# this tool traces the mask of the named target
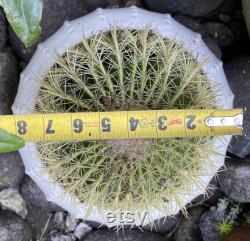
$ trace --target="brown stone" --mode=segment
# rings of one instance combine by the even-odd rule
[[[250,226],[246,227],[243,227],[237,228],[230,234],[223,239],[223,241],[249,241],[250,239]]]

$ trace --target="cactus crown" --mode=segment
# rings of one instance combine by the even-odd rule
[[[202,67],[189,52],[174,40],[165,39],[160,35],[147,28],[140,30],[122,30],[114,27],[108,32],[99,33],[88,39],[83,38],[80,44],[69,50],[62,56],[58,56],[56,64],[52,67],[41,83],[41,88],[37,98],[36,111],[43,113],[54,112],[75,112],[150,109],[162,109],[215,108],[215,100],[214,87],[203,72]],[[213,152],[212,147],[213,139],[208,137],[187,138],[130,140],[91,141],[37,143],[37,147],[45,169],[50,173],[52,178],[63,186],[66,193],[70,193],[88,206],[90,212],[95,205],[102,210],[148,210],[153,207],[157,208],[169,215],[173,212],[171,204],[174,200],[181,209],[185,211],[183,195],[192,195],[195,186],[204,190],[204,185],[198,176],[214,174],[214,169],[208,157]],[[202,167],[207,166],[205,174]]]

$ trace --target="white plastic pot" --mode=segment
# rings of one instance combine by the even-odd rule
[[[87,39],[99,31],[108,31],[115,25],[121,28],[134,29],[142,29],[148,26],[158,32],[166,39],[175,38],[177,42],[182,43],[185,48],[200,62],[206,59],[206,63],[203,68],[204,72],[213,84],[220,86],[216,102],[219,107],[229,109],[233,107],[233,102],[234,96],[227,82],[223,69],[222,63],[208,48],[201,39],[201,35],[193,32],[177,22],[168,14],[162,14],[151,12],[134,7],[129,8],[117,9],[98,9],[90,14],[76,20],[70,22],[66,22],[56,33],[43,43],[39,45],[37,50],[32,59],[26,68],[21,74],[18,92],[12,109],[15,114],[22,114],[31,112],[34,109],[37,95],[40,87],[39,83],[54,64],[56,57],[54,53],[62,55],[70,48],[80,43],[83,34]],[[34,143],[26,143],[26,146],[20,151],[25,167],[25,172],[32,178],[45,194],[48,200],[57,204],[72,214],[77,218],[84,218],[86,209],[84,203],[77,202],[72,203],[73,199],[70,195],[62,196],[63,188],[57,183],[51,183],[48,174],[41,174],[43,166],[40,160]],[[212,157],[217,170],[224,164],[224,158],[231,136],[224,136],[224,143],[221,142],[221,138],[216,138],[214,148],[222,154],[221,156]],[[117,225],[122,220],[117,220],[112,223],[108,223],[104,216],[102,216],[100,211],[96,208],[88,217],[87,219],[111,226]],[[193,199],[205,191],[198,188],[194,190],[193,195],[183,195],[183,199],[188,203]],[[167,216],[156,208],[152,208],[151,213],[151,217],[155,220]],[[208,185],[213,176],[200,176],[203,182]],[[172,214],[176,213],[181,209],[176,203],[172,203]],[[133,224],[138,225],[142,224],[140,219],[136,217]],[[143,224],[144,226],[150,221],[146,218]]]

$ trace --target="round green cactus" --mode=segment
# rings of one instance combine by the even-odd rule
[[[202,70],[202,65],[180,44],[173,40],[165,39],[160,35],[148,28],[141,30],[123,30],[113,27],[111,31],[96,34],[89,39],[83,38],[80,44],[69,50],[62,56],[58,56],[57,61],[41,82],[41,88],[37,99],[36,110],[41,113],[58,112],[78,112],[101,111],[162,109],[215,108],[215,88]],[[37,143],[38,150],[45,169],[55,180],[62,185],[66,193],[70,193],[86,204],[90,211],[95,205],[102,210],[118,211],[123,210],[148,210],[154,206],[168,215],[172,214],[172,201],[176,202],[181,209],[185,211],[185,203],[182,199],[182,195],[191,195],[195,186],[204,189],[200,176],[213,174],[214,167],[208,157],[214,151],[212,147],[213,138],[207,137],[191,138],[145,139],[60,142],[42,143]],[[206,174],[202,171],[204,166],[208,166]]]

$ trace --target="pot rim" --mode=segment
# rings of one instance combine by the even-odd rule
[[[147,11],[134,6],[129,8],[113,9],[99,9],[81,18],[71,21],[66,21],[60,29],[44,42],[39,45],[34,55],[24,71],[20,74],[20,81],[17,95],[12,108],[14,114],[24,114],[34,110],[36,99],[40,86],[40,82],[48,71],[54,64],[57,55],[63,55],[69,49],[80,43],[82,36],[88,38],[92,36],[97,32],[110,30],[115,25],[121,28],[132,29],[142,29],[149,26],[159,33],[165,38],[169,39],[173,38],[179,43],[183,44],[187,51],[194,56],[197,61],[201,63],[205,58],[207,62],[203,66],[203,70],[213,84],[220,86],[216,102],[220,108],[229,109],[233,107],[233,102],[234,96],[229,86],[224,73],[222,63],[208,48],[203,41],[200,34],[193,32],[176,21],[168,14],[163,14]],[[47,200],[57,204],[69,212],[77,218],[83,218],[86,211],[85,205],[74,198],[70,194],[63,195],[63,189],[60,184],[51,182],[48,173],[41,173],[43,166],[40,160],[34,143],[26,143],[25,147],[19,150],[25,166],[25,171],[36,183],[46,196]],[[224,163],[225,153],[232,136],[223,136],[223,142],[221,137],[215,137],[215,141],[214,148],[223,155],[210,157],[218,170]],[[117,220],[113,223],[109,224],[103,214],[95,207],[92,212],[86,219],[104,224],[110,227],[120,224],[121,220]],[[183,199],[188,203],[196,197],[205,192],[196,186],[192,195],[183,195]],[[150,214],[153,221],[166,216],[166,214],[153,207]],[[149,224],[149,219],[142,220],[136,216],[133,223],[128,223],[137,226]],[[208,185],[214,175],[212,176],[201,176],[200,179]],[[172,215],[176,214],[181,208],[174,202],[172,205]]]

